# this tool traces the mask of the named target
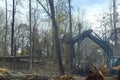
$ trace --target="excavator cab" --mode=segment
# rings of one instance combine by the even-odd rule
[[[120,58],[116,57],[111,57],[109,58],[110,62],[109,60],[109,66],[111,67],[115,67],[120,65]]]

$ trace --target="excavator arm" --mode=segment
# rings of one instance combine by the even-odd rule
[[[109,57],[113,56],[113,52],[111,48],[108,43],[99,38],[96,37],[91,34],[93,32],[90,28],[89,30],[85,31],[81,34],[79,34],[75,37],[74,37],[71,39],[74,45],[76,42],[81,42],[86,38],[88,37],[89,38],[102,48],[106,53],[106,56]]]
[[[92,33],[92,30],[90,29],[86,31],[85,31],[81,34],[79,34],[71,39],[73,44],[75,44],[77,42],[81,42]]]
[[[102,40],[97,38],[91,34],[87,36],[89,37],[89,38],[102,48],[107,54],[106,56],[108,57],[112,57],[113,56],[113,52],[111,48],[108,43]]]
[[[105,51],[107,58],[107,65],[111,73],[113,74],[113,71],[115,70],[111,69],[115,66],[119,66],[120,64],[120,58],[116,58],[113,54],[112,48],[111,48],[107,42],[103,40],[96,34],[95,35],[91,33],[94,32],[90,29],[91,30],[84,31],[83,33],[79,34],[71,39],[71,40],[73,44],[73,46],[76,42],[80,42],[81,43],[85,38],[89,38],[90,39],[96,43],[98,45]]]

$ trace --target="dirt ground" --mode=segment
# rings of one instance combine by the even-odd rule
[[[73,76],[74,78],[74,80],[85,80],[87,78],[85,77],[77,76]],[[104,77],[105,80],[119,80],[117,78],[113,77]],[[62,79],[65,80],[73,80],[71,79]],[[60,80],[62,80],[61,78]],[[55,80],[56,80],[56,79],[55,78]],[[59,79],[58,78],[58,80],[59,80]]]
[[[30,74],[32,73],[32,74],[36,75],[40,75],[41,77],[42,78],[44,77],[45,79],[34,79],[32,80],[47,80],[48,79],[49,80],[58,80],[54,78],[59,77],[60,73],[59,75],[59,68],[57,64],[55,64],[47,62],[43,64],[34,64],[33,68],[30,72],[29,65],[27,64],[19,63],[19,66],[18,63],[15,69],[15,64],[10,64],[12,63],[7,64],[7,66],[10,65],[11,67],[10,68],[8,67],[8,69],[12,69],[14,71],[21,72],[27,74],[31,73]],[[72,74],[68,73],[70,72],[66,72],[69,70],[66,70],[65,74],[68,75],[74,76],[72,77],[76,80],[85,80],[86,77],[81,77],[80,75]],[[112,77],[105,77],[104,76],[105,80],[117,80],[116,76]],[[46,76],[48,78],[46,79]],[[30,79],[25,79],[28,80]],[[67,80],[66,78],[65,80]]]

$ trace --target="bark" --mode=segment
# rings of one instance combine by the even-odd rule
[[[54,4],[53,0],[49,0],[50,7],[51,11],[51,15],[52,23],[53,30],[55,41],[56,50],[58,59],[59,66],[60,74],[64,74],[64,70],[62,60],[60,46],[60,44],[58,36],[58,32],[57,25],[55,18]]]
[[[117,34],[116,21],[116,0],[113,0],[113,24],[115,36],[115,47],[117,47]]]
[[[70,39],[72,39],[72,22],[71,9],[71,0],[68,0],[69,4],[69,23],[70,35]],[[73,45],[72,40],[70,40],[70,64],[72,69],[73,65],[73,57],[75,56],[74,51],[74,43]]]
[[[7,15],[8,17],[7,10],[7,0],[5,0],[6,8],[6,22],[5,35],[5,40],[4,53],[4,58],[6,56],[7,50],[6,43],[7,45],[7,22],[8,24],[7,19]]]
[[[11,37],[11,55],[14,56],[15,56],[14,53],[14,25],[15,13],[15,0],[13,0],[13,9],[12,20],[12,24]]]
[[[82,52],[80,52],[80,40],[77,44],[77,52],[78,56],[77,54],[78,58],[78,62],[77,69],[79,69],[80,61],[80,57]],[[81,32],[81,26],[79,22],[78,26],[79,32],[78,34],[82,33]]]
[[[29,21],[30,33],[30,70],[32,70],[33,65],[33,61],[32,48],[32,32],[31,19],[31,0],[29,0]]]

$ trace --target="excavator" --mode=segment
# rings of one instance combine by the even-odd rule
[[[71,39],[70,39],[73,45],[74,44],[77,42],[81,42],[80,43],[86,38],[89,38],[90,39],[102,48],[106,54],[105,54],[107,58],[107,63],[106,64],[108,68],[111,73],[110,74],[114,73],[113,72],[113,69],[112,68],[116,66],[119,66],[120,64],[120,58],[116,57],[113,55],[113,51],[108,42],[103,40],[95,33],[94,33],[92,29],[90,29],[83,32],[84,33],[79,34]],[[65,42],[70,43],[69,39],[68,41]]]

